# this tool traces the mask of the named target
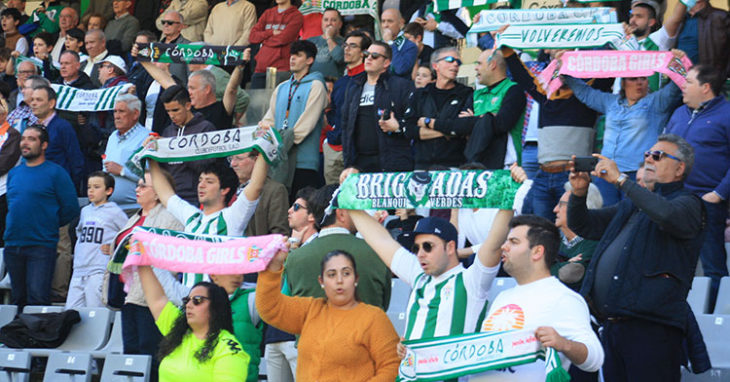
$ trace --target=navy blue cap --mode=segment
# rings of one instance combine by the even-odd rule
[[[428,217],[419,219],[413,231],[415,235],[422,234],[432,234],[438,236],[446,242],[458,240],[458,233],[455,227],[448,221],[442,218],[436,217]]]

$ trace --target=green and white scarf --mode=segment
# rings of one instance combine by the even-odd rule
[[[333,203],[332,208],[355,209],[359,210],[374,209],[415,208],[422,207],[436,209],[467,208],[489,208],[512,209],[516,192],[521,185],[512,180],[509,170],[457,170],[455,171],[446,171],[387,173],[373,173],[353,174],[342,184]]]
[[[562,367],[558,352],[551,348],[542,348],[534,334],[534,330],[512,330],[503,332],[485,332],[406,341],[402,342],[406,347],[406,354],[399,367],[399,381],[438,381],[535,362],[539,359],[545,360],[546,373],[545,382],[565,382],[570,380],[570,376]]]
[[[115,101],[117,96],[126,92],[133,84],[125,84],[102,89],[90,90],[84,90],[65,85],[51,84],[52,88],[56,91],[57,95],[56,109],[75,112],[85,112],[108,111],[114,109]]]
[[[204,159],[225,157],[250,151],[255,149],[262,154],[268,163],[275,163],[279,157],[281,138],[276,129],[264,129],[257,126],[250,126],[237,128],[157,139],[136,151],[128,161],[127,166],[140,177],[144,175],[144,167],[143,160],[149,158],[159,162],[184,162]]]
[[[478,33],[498,30],[502,26],[507,24],[514,25],[541,25],[564,24],[568,23],[575,24],[606,23],[614,23],[618,21],[615,9],[607,7],[597,7],[593,8],[566,8],[544,9],[510,9],[484,10],[479,13],[480,17],[479,21],[471,26],[468,33]]]
[[[621,41],[624,36],[624,30],[622,25],[617,23],[609,23],[607,24],[570,24],[548,25],[511,25],[502,33],[497,35],[496,46],[507,46],[518,49],[563,49],[601,47],[606,44]]]
[[[137,56],[137,61],[142,61],[170,63],[200,64],[226,66],[232,66],[243,65],[247,62],[243,60],[243,53],[247,46],[224,46],[181,44],[168,44],[153,42],[152,43],[138,44],[139,48],[139,52]]]

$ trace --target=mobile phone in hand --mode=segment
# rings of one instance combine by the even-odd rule
[[[583,156],[574,158],[574,172],[590,172],[594,170],[598,162],[598,158],[591,156]]]

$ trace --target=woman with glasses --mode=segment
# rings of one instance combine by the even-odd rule
[[[152,381],[157,381],[157,363],[156,352],[162,336],[155,325],[155,321],[148,307],[138,276],[135,274],[125,298],[121,291],[122,285],[117,275],[110,274],[108,304],[114,307],[121,307],[122,317],[122,334],[124,354],[143,354],[153,356]],[[151,184],[151,174],[145,174],[144,178],[139,180],[135,189],[136,199],[141,208],[131,216],[120,232],[115,237],[110,248],[109,244],[101,247],[104,254],[111,255],[121,245],[126,245],[125,238],[130,235],[134,227],[141,226],[177,230],[183,230],[184,226],[162,206]],[[164,270],[154,269],[154,272],[164,285],[172,299],[178,302],[188,292],[175,287],[175,280],[171,273]],[[167,172],[166,177],[172,178]]]
[[[164,337],[160,343],[156,358],[160,360],[159,371],[159,379],[164,382],[183,381],[207,382],[232,381],[246,381],[250,358],[233,334],[232,312],[228,295],[225,289],[213,283],[202,281],[194,285],[187,296],[182,299],[183,306],[179,308],[169,301],[162,286],[150,266],[138,267],[138,273],[150,311],[155,319],[155,323]]]
[[[605,129],[601,154],[616,162],[620,171],[634,179],[642,153],[653,145],[664,128],[670,116],[681,103],[681,91],[672,81],[649,95],[649,82],[647,77],[622,78],[620,95],[594,89],[587,85],[583,80],[565,76],[565,82],[573,91],[576,97],[588,107],[605,115]],[[613,205],[622,199],[622,193],[610,184],[597,177],[595,183],[599,188],[604,199],[604,206]],[[676,57],[680,58],[686,55],[682,51],[672,50]]]
[[[398,336],[384,311],[377,307],[360,302],[356,292],[358,277],[355,260],[352,255],[344,251],[335,250],[326,254],[322,260],[318,279],[326,298],[291,297],[281,294],[281,279],[286,252],[279,252],[269,264],[266,270],[259,274],[256,303],[257,310],[264,321],[290,333],[299,334],[296,381],[394,381],[398,373],[399,359],[396,352]]]

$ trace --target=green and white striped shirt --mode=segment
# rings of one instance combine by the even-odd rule
[[[253,201],[249,201],[244,195],[240,197],[230,206],[209,215],[205,215],[203,211],[188,203],[178,196],[174,194],[168,201],[167,206],[167,210],[181,222],[185,225],[185,232],[195,234],[225,235],[228,236],[243,236],[243,233],[257,206],[259,200]],[[200,281],[208,281],[207,275],[190,273],[185,273],[183,276],[183,285],[190,287]]]
[[[391,270],[412,288],[408,303],[405,339],[410,340],[474,332],[479,329],[486,313],[487,293],[500,267],[487,268],[477,259],[469,268],[465,268],[460,264],[437,277],[428,276],[424,273],[416,256],[401,247],[394,255],[391,265]]]

